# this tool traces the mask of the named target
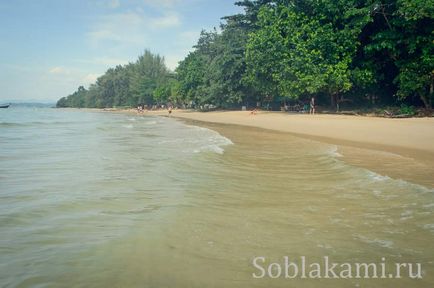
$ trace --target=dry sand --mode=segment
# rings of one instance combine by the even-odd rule
[[[434,118],[418,118],[392,119],[373,117],[334,115],[321,115],[291,114],[280,112],[258,112],[255,116],[247,111],[232,111],[198,112],[179,110],[173,110],[172,117],[204,122],[240,125],[291,133],[305,138],[338,145],[340,153],[344,155],[345,160],[351,164],[364,167],[384,175],[399,178],[434,187]],[[168,115],[167,111],[156,111],[154,112],[144,112],[144,114]]]
[[[368,147],[377,148],[381,147],[391,152],[396,151],[409,150],[409,152],[425,152],[430,155],[424,155],[434,157],[434,118],[418,118],[392,119],[372,117],[333,115],[321,115],[291,114],[279,112],[260,112],[252,116],[250,112],[239,111],[211,112],[192,112],[179,110],[172,113],[174,117],[213,123],[232,124],[256,127],[314,137],[318,139],[328,140],[327,142],[352,144],[363,147]],[[168,115],[164,111],[163,115]]]

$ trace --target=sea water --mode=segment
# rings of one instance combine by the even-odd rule
[[[207,129],[166,117],[120,114],[80,110],[37,108],[10,108],[0,112],[0,286],[5,287],[431,287],[434,283],[434,193],[432,189],[349,165],[336,152],[336,147],[295,137],[288,134],[235,126],[215,126],[209,124]],[[423,279],[323,279],[254,278],[261,271],[252,264],[256,257],[264,257],[266,264],[274,262],[282,263],[285,256],[298,261],[302,257],[319,263],[325,256],[338,263],[421,263]]]

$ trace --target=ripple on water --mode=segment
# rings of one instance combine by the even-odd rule
[[[314,257],[328,253],[349,261],[364,258],[374,261],[383,256],[399,258],[408,262],[418,257],[424,261],[434,253],[432,248],[434,197],[431,189],[397,180],[346,164],[337,153],[336,147],[277,133],[236,127],[225,127],[223,136],[212,130],[187,125],[173,119],[94,113],[75,112],[68,114],[71,121],[44,130],[44,137],[30,138],[17,134],[33,132],[23,127],[8,135],[2,135],[2,141],[15,156],[2,159],[0,166],[2,174],[0,190],[0,249],[1,253],[0,286],[75,286],[105,287],[110,286],[147,286],[164,287],[199,286],[238,287],[271,286],[274,282],[252,282],[250,262],[253,256],[262,255],[275,259],[287,255],[304,253]],[[59,123],[65,114],[55,111],[54,121]],[[327,287],[346,287],[349,282],[333,283]],[[321,281],[310,286],[323,288],[327,283]],[[411,282],[416,288],[420,282]]]

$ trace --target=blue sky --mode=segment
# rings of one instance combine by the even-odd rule
[[[218,27],[222,16],[235,14],[241,9],[233,4],[234,0],[52,0],[0,0],[0,104],[6,100],[27,101],[54,101],[73,92],[80,85],[87,86],[110,67],[135,61],[145,48],[165,57],[167,66],[172,69],[186,56],[196,42],[202,29],[210,30],[214,27]]]

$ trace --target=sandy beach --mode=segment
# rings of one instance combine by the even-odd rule
[[[434,118],[416,118],[392,119],[373,117],[337,115],[321,115],[291,114],[279,112],[267,112],[261,111],[254,115],[247,111],[227,111],[197,112],[185,110],[173,110],[172,117],[193,121],[200,121],[205,127],[207,123],[213,123],[229,125],[239,125],[290,133],[306,138],[326,143],[338,145],[338,152],[344,156],[345,161],[351,164],[364,167],[384,175],[407,180],[434,187],[433,177],[434,173]],[[159,115],[168,116],[167,111],[150,111],[143,114]],[[218,132],[224,133],[224,129]]]
[[[423,159],[429,158],[434,159],[434,118],[416,118],[392,119],[373,117],[334,115],[324,115],[292,114],[277,112],[259,112],[255,115],[245,111],[239,111],[195,112],[183,110],[175,110],[172,115],[174,117],[205,122],[241,125],[297,134],[301,136],[310,137],[330,143],[352,145],[363,148],[372,148],[400,154],[404,156],[413,156],[423,154]],[[145,112],[160,115],[167,115],[166,111]]]

